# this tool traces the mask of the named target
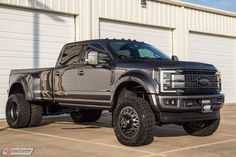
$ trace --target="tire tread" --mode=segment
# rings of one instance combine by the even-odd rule
[[[7,102],[6,109],[6,117],[8,125],[13,128],[24,128],[28,127],[30,119],[30,106],[29,102],[25,99],[25,96],[26,95],[18,93],[20,94],[12,94],[9,98]],[[11,101],[15,101],[17,105],[17,109],[19,114],[16,121],[15,122],[11,120],[9,113],[10,111],[9,104],[10,106]]]
[[[155,126],[155,116],[151,108],[149,103],[144,99],[136,96],[132,96],[128,98],[123,99],[125,100],[120,101],[120,104],[117,105],[115,109],[113,118],[114,130],[117,137],[120,142],[121,143],[128,146],[140,146],[149,144],[153,141]],[[141,129],[140,127],[140,132],[138,133],[138,137],[134,139],[130,140],[124,138],[120,132],[120,131],[118,128],[117,123],[120,112],[122,109],[123,108],[129,104],[131,104],[131,106],[137,110],[137,113],[143,117],[141,120],[140,126],[142,125]]]
[[[31,118],[29,123],[29,127],[35,127],[40,125],[42,119],[43,111],[43,107],[39,105],[31,104]]]
[[[194,129],[189,126],[189,123],[187,123],[183,124],[183,127],[186,132],[191,135],[196,136],[209,136],[213,134],[218,128],[220,123],[220,118],[214,120],[210,120],[206,122],[208,123],[204,128],[200,129],[197,129],[199,130]]]

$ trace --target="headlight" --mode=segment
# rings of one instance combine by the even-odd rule
[[[216,78],[218,83],[219,93],[221,90],[221,74],[218,70],[216,73]]]
[[[160,82],[160,75],[159,71],[157,71],[153,70],[152,76],[153,78],[157,83],[158,85]]]
[[[217,81],[220,82],[221,82],[221,74],[218,70],[218,72],[216,72]]]
[[[171,80],[172,74],[176,73],[176,71],[161,71],[160,74],[160,82],[161,92],[176,92],[176,90],[173,90],[172,87]]]

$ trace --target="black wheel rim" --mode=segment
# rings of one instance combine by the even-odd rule
[[[12,121],[16,121],[18,116],[18,113],[17,106],[16,102],[12,101],[14,102],[11,102],[10,107],[10,117]]]
[[[119,118],[119,126],[121,131],[123,135],[124,136],[129,139],[131,139],[137,135],[139,130],[139,119],[138,114],[135,109],[129,106],[128,106],[124,108],[123,108],[120,113]]]

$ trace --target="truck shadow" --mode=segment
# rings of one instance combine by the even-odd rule
[[[112,115],[104,115],[96,122],[89,123],[85,123],[77,124],[72,121],[69,116],[64,117],[50,118],[43,119],[41,126],[53,124],[56,125],[58,124],[60,127],[60,129],[67,130],[74,130],[91,129],[110,128],[112,129],[111,116]],[[155,130],[154,136],[157,137],[171,137],[184,136],[188,135],[181,126],[173,125],[168,125],[160,127],[158,125]]]

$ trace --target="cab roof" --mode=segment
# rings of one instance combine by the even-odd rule
[[[89,43],[96,42],[100,42],[105,43],[103,42],[117,41],[123,41],[132,42],[143,43],[145,43],[140,41],[128,39],[114,39],[116,38],[112,39],[107,38],[105,39],[100,39],[86,40],[82,41],[72,42],[65,45],[68,45],[80,43]]]

